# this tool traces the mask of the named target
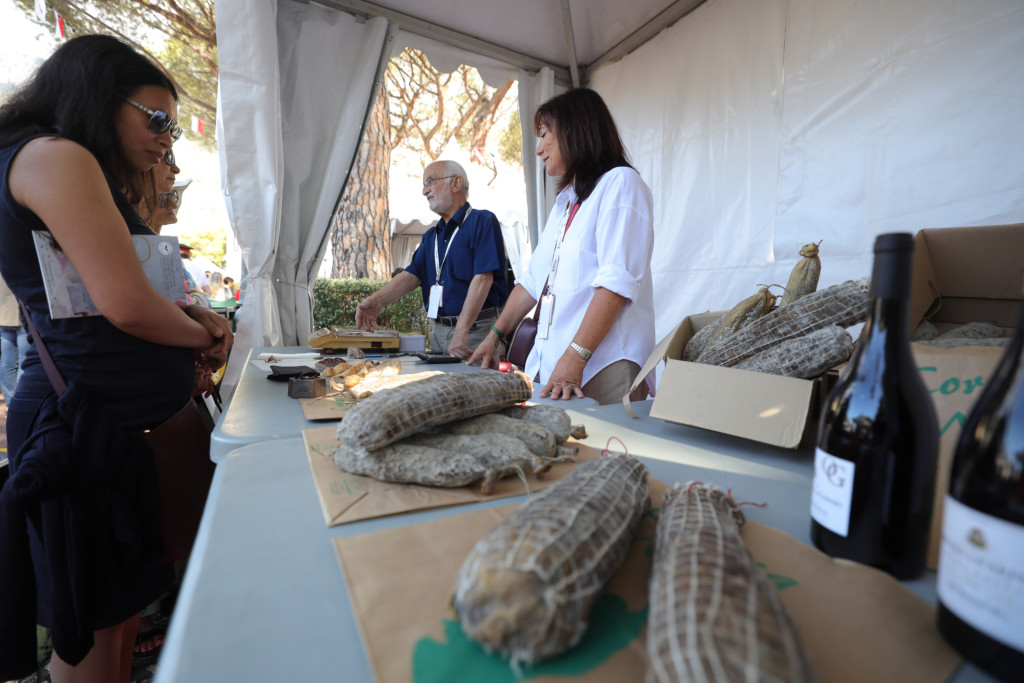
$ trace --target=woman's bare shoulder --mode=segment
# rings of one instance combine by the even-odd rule
[[[87,178],[97,176],[102,177],[102,171],[96,158],[81,144],[64,138],[52,137],[40,137],[27,142],[13,160],[9,174],[8,183],[13,196],[21,205],[29,205],[33,199],[39,200],[42,195],[65,188],[68,183],[78,183]]]
[[[48,164],[56,162],[62,164],[84,163],[94,165],[99,165],[94,156],[82,145],[69,139],[53,136],[45,136],[32,139],[24,145],[15,158],[23,166],[33,166],[37,164]]]

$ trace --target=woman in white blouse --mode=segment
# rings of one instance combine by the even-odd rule
[[[574,89],[545,102],[534,115],[534,127],[539,139],[536,151],[550,176],[559,177],[559,192],[526,273],[522,275],[493,329],[468,362],[485,368],[495,365],[493,353],[498,343],[506,341],[521,320],[541,302],[540,322],[536,341],[523,370],[544,383],[540,396],[567,399],[586,396],[603,404],[622,401],[654,346],[653,292],[650,265],[653,248],[652,195],[646,184],[630,165],[613,119],[601,96],[589,89]],[[637,400],[647,397],[647,387],[643,383],[630,398]],[[544,320],[551,320],[545,335]]]

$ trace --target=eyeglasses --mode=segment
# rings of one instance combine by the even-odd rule
[[[429,177],[423,182],[423,187],[426,188],[431,186],[435,183],[440,180],[456,177],[455,175],[451,175],[447,176],[443,176],[437,178]]]
[[[164,152],[163,159],[168,166],[175,166],[175,157],[173,152],[171,148],[169,148]]]
[[[177,206],[179,201],[180,191],[176,189],[168,193],[162,194],[159,195],[159,208],[165,208],[170,205],[173,206]]]
[[[169,133],[173,141],[177,141],[180,137],[182,133],[182,129],[178,126],[177,121],[165,112],[159,110],[155,111],[150,109],[131,99],[126,98],[126,102],[150,115],[148,126],[150,132],[157,134]]]

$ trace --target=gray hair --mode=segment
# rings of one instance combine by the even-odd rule
[[[454,160],[444,160],[441,162],[444,166],[444,175],[457,176],[462,177],[463,187],[466,195],[468,198],[469,189],[470,185],[468,175],[462,166]]]

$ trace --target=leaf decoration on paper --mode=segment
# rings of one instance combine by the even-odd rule
[[[579,676],[598,667],[637,638],[647,619],[647,608],[630,612],[622,599],[614,595],[604,594],[597,600],[590,622],[590,626],[578,645],[560,657],[523,670],[521,676],[517,677],[507,662],[498,656],[487,653],[481,646],[467,638],[456,620],[444,619],[446,643],[426,638],[418,640],[413,653],[413,683],[455,683],[459,681],[487,681],[491,683],[513,683],[543,676]]]
[[[777,590],[781,591],[785,589],[799,585],[799,583],[796,579],[782,575],[772,573],[767,571],[767,566],[762,562],[756,562],[757,566],[764,570],[766,576],[773,584]]]

